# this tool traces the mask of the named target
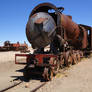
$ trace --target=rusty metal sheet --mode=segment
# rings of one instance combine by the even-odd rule
[[[88,30],[91,30],[91,26],[86,25],[82,24],[78,24]]]
[[[83,31],[83,37],[82,44],[82,48],[86,48],[88,44],[87,37],[87,33],[85,29]]]
[[[91,41],[91,50],[92,48],[92,26],[91,29],[91,39],[90,37]]]
[[[51,16],[47,13],[43,12],[39,12],[38,14],[37,12],[35,17],[31,17],[28,21],[26,29],[26,35],[28,40],[32,45],[33,48],[39,48],[44,47],[50,44],[51,43],[51,39],[53,39],[54,34],[52,33],[56,31],[54,31],[56,27],[56,26],[55,22],[52,16]]]
[[[80,30],[77,24],[72,21],[69,17],[63,14],[61,16],[61,22],[62,20],[61,26],[65,29],[67,37],[71,39],[75,39],[79,36]]]
[[[36,20],[35,23],[39,24],[44,22],[44,21],[48,19],[49,18],[40,18]]]

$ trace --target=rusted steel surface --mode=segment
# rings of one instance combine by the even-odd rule
[[[24,64],[28,65],[24,68],[25,72],[24,70],[24,76],[25,78],[29,78],[31,76],[29,75],[34,75],[38,74],[44,77],[45,80],[51,80],[52,78],[53,73],[57,72],[55,69],[57,68],[59,64],[56,63],[59,63],[55,61],[58,61],[58,57],[56,55],[50,54],[16,54],[15,57],[15,64],[22,64],[20,65]],[[17,61],[17,57],[20,57],[18,56],[27,57],[25,62],[21,62],[23,63]],[[53,60],[50,59],[53,58]],[[53,68],[54,69],[51,68],[52,66]]]
[[[92,48],[92,26],[91,28],[91,50]]]
[[[84,51],[86,56],[88,49],[89,51],[91,47],[92,49],[92,28],[89,26],[84,25],[80,24],[76,24],[72,19],[72,16],[68,15],[65,15],[61,12],[65,9],[62,7],[57,8],[55,5],[48,3],[43,3],[38,5],[37,5],[32,11],[29,17],[29,19],[26,26],[26,35],[28,40],[32,46],[33,49],[37,49],[33,52],[33,54],[26,55],[22,55],[27,57],[25,69],[24,76],[28,77],[31,75],[25,76],[28,74],[31,72],[31,73],[35,73],[35,70],[37,70],[36,73],[40,73],[46,80],[50,80],[52,75],[61,67],[63,67],[78,63],[79,62],[81,57],[83,57],[84,53]],[[43,49],[50,44],[50,50],[46,51]],[[17,62],[16,62],[17,64],[22,64]],[[17,54],[16,56],[18,56]],[[19,56],[21,56],[20,54]],[[16,61],[16,57],[15,60]],[[50,11],[51,10],[53,11]],[[31,66],[31,69],[30,68]]]
[[[29,17],[29,20],[26,27],[26,33],[28,41],[31,43],[33,48],[40,48],[44,47],[49,44],[50,44],[52,39],[53,39],[53,37],[55,34],[55,32],[54,32],[56,28],[56,24],[59,26],[60,22],[61,22],[60,19],[60,15],[59,11],[64,10],[64,8],[62,7],[57,8],[56,6],[50,3],[44,3],[37,5],[32,11]],[[50,16],[48,12],[50,11],[47,11],[51,9],[53,10],[58,13],[56,14],[58,15],[54,14],[57,18],[58,19],[53,19],[54,16]],[[47,19],[43,21],[42,19]],[[39,33],[37,33],[38,31],[39,30]],[[56,21],[57,23],[55,23]],[[38,30],[36,30],[37,28]],[[44,32],[45,30],[45,34]],[[34,39],[34,43],[33,41]],[[37,31],[34,31],[35,30]]]
[[[87,37],[87,33],[85,29],[83,31],[83,37],[84,35],[82,42],[82,48],[86,48],[88,44]]]
[[[67,16],[63,14],[61,16],[61,25],[64,29],[65,33],[65,36],[66,40],[70,40],[70,43],[75,46],[77,47],[79,45],[77,44],[81,42],[79,40],[78,42],[79,33],[80,35],[80,30],[78,25],[72,21],[72,19]]]
[[[83,33],[87,35],[84,35],[84,37],[85,41],[87,40],[88,43],[87,44],[90,49],[92,49],[92,27],[87,25],[81,24],[78,25],[85,29],[86,32]],[[84,42],[85,45],[86,42]]]
[[[31,43],[33,48],[41,48],[46,46],[50,44],[51,42],[52,37],[53,39],[54,34],[52,34],[54,31],[56,27],[55,21],[53,20],[52,15],[51,17],[48,13],[42,12],[36,13],[37,14],[35,17],[31,17],[27,24],[26,30],[26,34],[29,42]]]
[[[48,3],[43,3],[38,5],[32,10],[32,11],[29,17],[29,20],[26,27],[26,33],[28,41],[31,43],[33,48],[41,48],[47,46],[49,44],[51,44],[51,42],[57,34],[62,35],[64,34],[64,39],[68,41],[71,45],[78,49],[82,48],[83,49],[87,47],[87,40],[83,41],[81,40],[87,39],[85,29],[81,30],[79,26],[85,27],[85,28],[89,28],[89,26],[83,25],[79,25],[72,21],[72,16],[68,15],[61,14],[63,13],[61,12],[64,8],[63,7],[59,8],[58,9],[55,5]],[[54,10],[54,13],[49,13],[48,9],[49,10],[52,9]],[[83,32],[84,32],[83,35],[81,35],[82,33]],[[48,16],[49,18],[46,17]],[[83,45],[86,44],[85,46]],[[37,17],[38,15],[38,19]],[[38,31],[39,29],[39,33]],[[45,30],[45,34],[44,32]],[[56,34],[55,32],[56,30]],[[48,30],[49,29],[51,30]]]
[[[24,62],[26,65],[26,63],[31,61],[28,60],[32,58],[33,60],[33,58],[37,60],[39,62],[37,63],[38,65],[43,64],[43,58],[47,58],[56,57],[57,59],[57,56],[52,54],[15,54],[15,64],[23,64],[21,63],[20,63],[17,61],[17,57],[27,57],[26,61]]]
[[[39,19],[34,22],[38,24],[45,22],[43,21],[48,20],[48,18],[39,18]]]
[[[81,24],[79,24],[79,25],[84,27],[85,29],[90,30],[91,30],[92,27],[87,25]]]
[[[77,39],[78,35],[79,37],[80,30],[77,24],[72,21],[72,19],[67,16],[63,14],[61,16],[61,20],[62,24],[61,22],[62,25],[61,25],[65,30],[68,38],[73,39]]]
[[[30,15],[30,17],[34,14],[38,12],[42,12],[45,11],[43,12],[48,12],[49,9],[52,9],[57,10],[56,6],[50,3],[44,3],[37,5],[32,11]]]

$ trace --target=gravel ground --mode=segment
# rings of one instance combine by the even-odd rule
[[[92,56],[91,58],[83,59],[82,62],[81,62],[77,64],[72,66],[68,69],[63,72],[59,73],[52,81],[47,83],[44,87],[40,88],[37,92],[92,92]],[[4,88],[5,87],[6,87],[12,83],[11,80],[12,80],[19,76],[22,76],[22,72],[18,72],[15,70],[19,70],[23,69],[24,66],[22,65],[15,65],[14,60],[14,56],[15,52],[0,52],[0,90]],[[38,80],[33,80],[29,82],[28,83],[29,87],[27,88],[25,88],[26,82],[25,82],[19,86],[16,86],[16,87],[12,89],[7,91],[8,92],[30,92],[30,90],[34,89],[34,87],[39,85],[40,83],[40,81]]]

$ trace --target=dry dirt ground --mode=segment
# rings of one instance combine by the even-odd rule
[[[38,92],[92,92],[92,57],[90,58],[84,59],[80,62],[77,64],[72,66],[68,69],[66,69],[63,73],[61,69],[61,73],[60,73],[54,78],[53,79],[51,82],[49,82],[44,86],[37,91]],[[12,80],[18,78],[16,77],[20,77],[23,76],[22,71],[22,70],[24,66],[22,65],[17,65],[14,63],[14,59],[15,53],[20,53],[18,52],[14,52],[10,51],[12,52],[0,52],[0,90],[12,84],[13,83]],[[27,88],[25,88],[25,86],[27,82],[24,81],[23,83],[18,86],[17,86],[10,90],[6,91],[7,92],[29,92],[40,84],[40,80],[30,80],[30,82],[28,82],[29,87]]]

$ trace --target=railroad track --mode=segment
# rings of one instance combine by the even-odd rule
[[[0,92],[5,92],[14,88],[15,86],[17,90],[17,86],[20,86],[20,84],[26,85],[27,83],[25,83],[24,81],[22,81],[19,79],[11,81],[14,82],[12,85],[8,86],[8,87],[4,88],[2,90],[0,90]],[[28,82],[28,85],[29,83],[32,85],[33,85],[33,83],[36,83],[37,82],[38,83],[34,89],[32,88],[32,89],[31,88],[29,92],[35,92],[48,83],[48,82],[41,82],[39,81],[39,84],[38,81],[35,80],[30,80],[30,82]],[[68,70],[68,68],[63,68],[62,71],[60,73],[65,71]],[[30,87],[28,87],[29,89]],[[24,83],[24,84],[23,83]],[[25,86],[24,87],[25,87]],[[12,92],[12,91],[11,91]]]
[[[5,88],[1,90],[0,91],[0,92],[4,92],[10,89],[15,87],[16,86],[21,84],[22,83],[24,82],[22,81],[20,81],[20,82],[12,84],[12,85]]]
[[[23,81],[22,81],[19,79],[15,80],[13,80],[14,83],[12,85],[5,88],[1,90],[0,91],[1,92],[5,92],[14,88],[15,87],[19,86],[21,84],[25,82]],[[38,84],[39,85],[34,88],[35,89],[30,89],[30,91],[28,92],[35,92],[45,85],[47,85],[45,84],[49,82],[39,82]],[[62,72],[63,73],[65,71],[69,69],[70,68],[66,67],[62,69],[61,70],[63,71],[58,71],[61,73]],[[36,79],[35,82],[31,81],[30,85],[31,84],[32,86],[34,82],[35,84],[36,83]],[[26,84],[27,83],[23,84],[26,85]],[[29,86],[28,88],[30,88]],[[29,82],[28,83],[29,85]],[[25,87],[25,86],[24,85],[24,87]],[[12,92],[12,91],[11,90],[11,92]]]
[[[5,92],[12,89],[13,88],[23,83],[23,81],[19,81],[19,82],[16,83],[16,82],[10,86],[7,87],[1,90],[0,91],[1,92]],[[43,82],[35,88],[29,91],[31,92],[35,92],[46,84],[48,82]]]
[[[29,92],[35,92],[46,84],[46,82],[43,83],[34,89]]]

